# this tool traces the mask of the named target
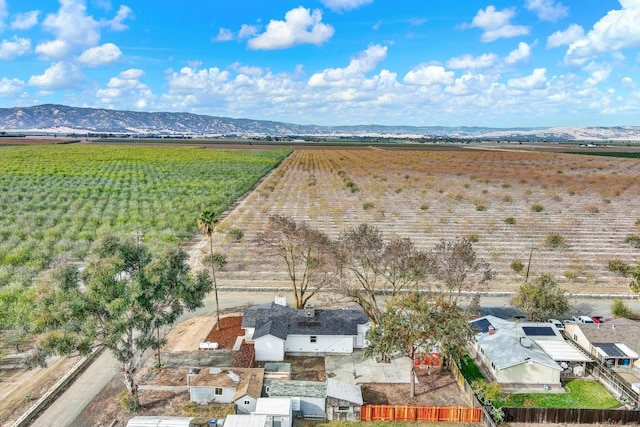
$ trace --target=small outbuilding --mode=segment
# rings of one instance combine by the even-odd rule
[[[266,415],[267,419],[267,427],[292,427],[292,404],[291,399],[285,398],[260,398],[257,402],[255,411],[255,415]]]
[[[360,385],[348,384],[332,378],[328,378],[326,384],[326,416],[329,421],[361,421],[361,409],[363,402],[362,390]]]
[[[290,398],[292,402],[292,410],[294,416],[308,419],[325,419],[326,391],[326,382],[290,380],[288,381],[271,381],[266,384],[266,394],[271,398]]]

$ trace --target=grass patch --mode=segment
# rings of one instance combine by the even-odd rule
[[[485,378],[480,370],[473,360],[469,355],[465,355],[459,363],[459,368],[464,378],[470,383],[477,380],[484,380]]]
[[[575,408],[598,409],[611,409],[620,406],[619,402],[597,381],[577,379],[566,382],[565,386],[571,391],[567,393],[534,393],[512,394],[506,402],[495,402],[496,406],[505,407],[527,407],[550,408]]]

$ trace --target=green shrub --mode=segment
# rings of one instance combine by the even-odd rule
[[[472,235],[467,235],[466,238],[469,242],[473,243],[477,243],[479,240],[479,236],[476,234],[470,234]]]
[[[544,206],[541,204],[537,203],[532,205],[531,210],[534,212],[543,212],[544,210]]]
[[[619,273],[625,276],[627,275],[631,268],[627,263],[622,260],[616,259],[618,260],[612,260],[608,262],[608,270],[612,272]]]
[[[131,394],[127,390],[123,390],[119,395],[118,398],[121,408],[129,412],[134,412],[139,409],[139,405],[137,399]]]
[[[515,225],[516,223],[516,219],[513,217],[508,217],[504,219],[505,224],[511,225]]]
[[[375,207],[374,203],[370,202],[364,202],[362,206],[364,210],[369,210]]]
[[[228,236],[235,241],[240,241],[242,240],[244,236],[244,232],[243,230],[238,228],[232,227],[233,228],[229,228],[226,232],[227,236]]]
[[[483,204],[476,204],[475,207],[476,211],[484,211],[486,210],[486,206]]]
[[[553,232],[555,233],[550,233],[545,239],[545,244],[547,247],[556,249],[557,248],[562,248],[566,246],[566,242],[563,236],[558,233]]]
[[[636,248],[640,248],[640,235],[632,234],[633,235],[628,235],[625,240],[625,243],[629,243],[633,245],[632,246]]]
[[[428,210],[430,207],[430,205],[425,203],[420,206],[420,209],[424,211]]]
[[[615,318],[625,318],[637,320],[640,319],[640,313],[633,310],[626,304],[626,302],[620,299],[615,299],[612,304],[611,308],[611,312]]]
[[[519,260],[514,260],[511,264],[510,266],[513,271],[517,273],[522,273],[522,272],[524,269],[524,264]]]

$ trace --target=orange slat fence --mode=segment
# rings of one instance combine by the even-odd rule
[[[363,405],[361,411],[361,421],[414,421],[447,422],[478,423],[482,421],[482,407],[465,407],[459,406],[449,407],[427,406],[393,405]]]

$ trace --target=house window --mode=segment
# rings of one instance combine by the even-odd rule
[[[338,411],[341,412],[348,412],[349,410],[349,406],[338,406]]]
[[[250,405],[250,400],[244,400],[243,403],[245,405]]]
[[[310,343],[316,343],[317,341],[317,336],[310,336]]]
[[[496,368],[494,363],[492,361],[491,363],[491,368],[495,371]]]
[[[578,340],[577,334],[574,333],[572,339],[573,337],[573,340],[577,342]]]
[[[221,395],[223,394],[223,390],[222,388],[216,387],[214,390],[214,394],[217,395]]]

